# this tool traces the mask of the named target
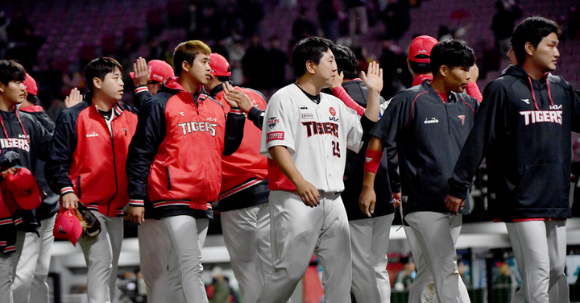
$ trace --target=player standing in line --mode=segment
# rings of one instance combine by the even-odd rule
[[[320,91],[332,85],[337,67],[331,49],[332,41],[317,37],[310,37],[297,42],[292,54],[292,60],[297,81],[279,90],[270,100],[266,112],[262,135],[261,153],[269,157],[271,236],[274,271],[263,288],[258,302],[286,302],[306,271],[313,251],[323,264],[322,284],[325,288],[325,301],[330,303],[349,302],[352,277],[351,257],[348,221],[340,193],[345,188],[342,179],[346,162],[345,147],[358,151],[362,145],[363,134],[369,131],[378,119],[379,103],[379,94],[382,88],[382,71],[375,62],[370,64],[368,76],[363,72],[362,76],[369,89],[368,107],[364,115],[360,118],[354,110],[348,108],[336,98]]]
[[[388,273],[386,269],[388,261],[387,256],[390,229],[394,218],[395,209],[389,184],[386,155],[382,158],[376,182],[378,201],[371,219],[361,211],[358,205],[359,196],[362,190],[362,185],[365,154],[368,143],[366,141],[358,154],[352,151],[347,151],[346,166],[344,176],[344,184],[345,188],[341,195],[349,221],[350,237],[352,256],[352,290],[357,302],[390,302],[391,291]],[[369,91],[357,74],[357,61],[354,53],[348,47],[333,45],[331,49],[337,64],[337,74],[334,78],[334,83],[331,87],[333,94],[339,98],[344,94],[350,95],[359,106],[366,107]],[[381,96],[381,104],[386,102]]]
[[[59,196],[53,193],[49,188],[44,173],[44,161],[37,159],[37,164],[34,172],[34,176],[39,186],[46,192],[46,197],[42,200],[42,204],[35,210],[37,221],[39,221],[39,226],[38,233],[34,232],[28,232],[25,237],[23,249],[17,267],[13,286],[14,298],[14,303],[43,302],[49,302],[49,286],[47,282],[51,257],[51,248],[54,241],[53,231],[56,214],[59,209]],[[28,73],[24,82],[27,94],[26,99],[20,106],[19,111],[28,113],[36,118],[48,132],[53,133],[55,126],[54,122],[47,115],[42,107],[38,105],[40,101],[37,96],[38,87],[35,81]]]
[[[13,151],[19,155],[19,164],[31,171],[36,171],[37,159],[46,160],[48,143],[52,135],[30,114],[16,110],[17,105],[23,103],[26,97],[26,87],[24,83],[26,76],[26,71],[20,64],[12,60],[0,60],[0,125],[2,129],[0,133],[0,148],[2,152]],[[16,213],[11,212],[13,217],[0,221],[0,225],[8,228],[10,233],[13,226],[18,230],[16,240],[9,236],[6,243],[0,242],[0,246],[3,250],[0,256],[0,289],[5,290],[1,293],[12,303],[12,289],[16,267],[23,249],[26,233],[36,232],[39,228],[34,211],[23,210]]]
[[[475,60],[473,50],[461,41],[443,41],[434,46],[431,52],[431,68],[434,75],[432,82],[425,81],[420,85],[410,88],[395,96],[377,125],[371,132],[372,138],[366,153],[365,174],[360,202],[369,215],[373,213],[375,201],[374,180],[382,155],[383,146],[390,150],[396,145],[400,166],[400,174],[404,219],[410,226],[420,246],[427,264],[434,278],[439,302],[470,302],[467,290],[460,277],[457,270],[455,244],[461,228],[461,215],[456,216],[449,214],[445,206],[446,184],[473,123],[479,104],[477,100],[464,93],[470,79],[469,71]],[[394,175],[390,180],[398,180],[399,176]],[[395,172],[394,167],[390,167],[389,172]]]
[[[168,292],[172,297],[166,300],[172,302],[208,302],[202,278],[201,251],[207,231],[209,219],[213,217],[211,203],[217,200],[220,191],[222,169],[221,164],[222,154],[227,155],[234,153],[242,141],[245,118],[235,102],[231,104],[232,108],[226,117],[223,105],[207,95],[203,87],[211,78],[209,62],[210,49],[203,41],[194,40],[180,43],[174,51],[175,73],[179,77],[166,79],[157,95],[141,107],[138,126],[135,137],[130,146],[127,164],[127,172],[129,183],[130,206],[140,207],[143,213],[145,203],[152,203],[155,217],[161,218],[169,233],[172,245],[169,261],[169,276],[181,274],[181,285],[169,283]],[[133,215],[144,217],[138,213]]]
[[[58,118],[45,169],[47,179],[52,190],[61,193],[62,208],[77,208],[80,201],[93,212],[101,224],[101,233],[94,238],[84,237],[79,240],[88,268],[87,278],[88,282],[88,297],[90,303],[113,302],[115,293],[117,276],[117,268],[123,236],[123,210],[129,201],[125,168],[128,147],[137,125],[136,110],[119,102],[123,95],[122,67],[115,59],[102,57],[91,61],[85,68],[85,75],[91,95],[87,102],[82,102],[64,111]]]
[[[150,302],[165,302],[167,297],[168,267],[168,263],[171,246],[171,241],[167,231],[161,220],[158,220],[153,217],[153,209],[148,207],[151,204],[145,204],[146,209],[143,214],[141,206],[137,207],[129,206],[128,211],[129,219],[134,223],[139,224],[138,229],[139,252],[141,269],[147,290],[147,297]],[[169,64],[164,61],[158,60],[151,60],[147,63],[145,59],[139,57],[134,66],[134,72],[129,74],[133,79],[135,87],[135,105],[142,106],[151,100],[152,97],[157,94],[164,80],[174,76],[173,69]]]
[[[469,191],[469,181],[485,156],[489,173],[489,183],[490,200],[488,210],[497,221],[505,222],[516,260],[523,278],[523,285],[513,298],[512,302],[569,302],[568,288],[560,289],[557,294],[550,291],[564,274],[566,254],[566,219],[572,215],[569,205],[571,131],[580,132],[580,99],[569,84],[562,78],[548,73],[555,70],[559,56],[558,45],[559,26],[554,22],[541,17],[529,17],[517,26],[511,39],[518,65],[508,67],[499,78],[488,85],[485,90],[481,111],[456,165],[452,177],[449,181],[449,195],[445,201],[450,212],[455,213],[462,207]]]
[[[225,244],[231,259],[232,269],[240,287],[242,302],[255,303],[267,278],[272,273],[272,263],[270,241],[270,217],[268,203],[269,196],[267,158],[260,154],[261,127],[263,123],[263,114],[267,104],[262,94],[252,89],[236,87],[232,90],[230,77],[231,73],[230,65],[224,57],[216,53],[212,53],[210,57],[211,79],[205,86],[211,97],[222,103],[226,112],[230,112],[230,107],[224,99],[240,98],[240,108],[254,124],[246,123],[244,127],[244,137],[240,146],[234,154],[222,157],[222,185],[219,200],[219,208],[221,212],[221,222]],[[245,102],[241,102],[242,97]]]

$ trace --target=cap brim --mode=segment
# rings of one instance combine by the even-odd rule
[[[75,224],[73,224],[73,227],[68,239],[76,248],[76,244],[81,235],[83,231],[82,224],[81,226],[80,222],[75,222]]]
[[[417,63],[430,63],[430,58],[412,58],[414,59],[409,58],[409,60]]]

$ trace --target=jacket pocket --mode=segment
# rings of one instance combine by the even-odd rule
[[[557,208],[561,204],[567,204],[568,195],[565,191],[565,187],[569,181],[569,176],[565,177],[566,171],[562,162],[555,164],[534,164],[526,165],[516,191],[519,207],[528,208]]]
[[[169,168],[167,165],[166,169],[167,177],[167,184],[168,190],[171,190],[171,180],[170,175]]]

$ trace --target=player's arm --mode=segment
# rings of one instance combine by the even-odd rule
[[[482,102],[483,98],[483,97],[479,88],[476,82],[479,76],[479,70],[476,64],[470,67],[469,75],[470,73],[470,83],[469,81],[466,89],[466,93],[470,96],[474,98],[479,102]]]
[[[350,97],[346,91],[342,86],[342,84],[344,77],[344,73],[340,71],[333,79],[333,84],[329,87],[335,97],[339,98],[346,106],[356,111],[359,116],[363,115],[366,109],[360,105]]]
[[[239,93],[242,93],[238,91],[233,91],[229,83],[225,82],[224,85],[224,99],[227,101],[231,108],[227,115],[226,122],[225,134],[224,143],[224,149],[222,154],[227,156],[233,154],[237,150],[240,145],[243,138],[243,134],[245,121],[245,116],[243,111],[239,108],[237,103],[230,98],[228,98],[228,95]]]
[[[463,147],[460,155],[454,169],[452,177],[449,181],[449,186],[448,195],[445,200],[445,204],[448,210],[453,214],[457,214],[464,204],[468,196],[473,177],[477,169],[483,160],[488,146],[492,145],[495,140],[497,126],[502,124],[502,105],[507,98],[507,93],[504,87],[498,82],[492,82],[484,92],[484,100],[481,104],[475,119],[473,127]]]
[[[133,77],[133,81],[135,88],[135,97],[134,102],[138,108],[151,100],[152,96],[147,87],[147,84],[150,78],[151,73],[151,69],[144,58],[139,57],[133,65],[133,71],[134,69]]]
[[[382,154],[383,147],[380,138],[372,137],[368,146],[365,157],[364,174],[362,192],[359,198],[359,207],[361,211],[369,217],[371,217],[374,212],[376,201],[376,194],[374,190],[374,185],[377,171],[381,161],[383,153]]]
[[[320,205],[319,198],[319,192],[312,184],[306,181],[300,172],[299,172],[294,163],[289,152],[285,146],[278,145],[269,148],[269,152],[273,159],[280,168],[284,175],[290,179],[295,184],[298,194],[306,206],[315,207]]]
[[[45,176],[49,186],[53,192],[60,193],[63,208],[77,208],[79,199],[74,192],[72,180],[69,179],[70,166],[73,160],[73,154],[77,144],[77,138],[75,130],[76,118],[70,113],[63,113],[57,120],[54,133],[49,144],[48,153],[45,165]]]
[[[166,103],[153,101],[143,104],[139,112],[139,117],[136,131],[129,146],[129,148],[126,165],[126,171],[128,183],[128,192],[130,199],[128,212],[129,218],[132,222],[139,224],[144,221],[145,202],[147,195],[147,184],[150,168],[159,147],[164,138],[166,129],[165,110]]]
[[[260,129],[262,129],[264,116],[265,112],[252,104],[247,94],[233,88],[228,82],[224,82],[224,99],[231,105],[235,103],[236,106],[240,108],[241,111],[247,114],[248,119],[254,123],[254,125]],[[257,91],[256,92],[265,100],[265,97]]]
[[[377,122],[379,118],[380,104],[380,93],[383,87],[383,70],[379,66],[378,62],[371,62],[369,65],[367,74],[363,70],[361,73],[361,77],[363,81],[368,88],[369,92],[366,109],[364,115],[369,120],[373,122]]]

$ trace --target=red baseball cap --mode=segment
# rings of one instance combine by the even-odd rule
[[[217,53],[213,53],[211,54],[210,55],[210,65],[211,71],[210,73],[215,76],[231,76],[231,67],[226,58],[221,55]]]
[[[38,88],[35,80],[27,73],[26,72],[26,77],[24,81],[24,86],[25,84],[27,93],[32,95],[37,96]]]
[[[75,246],[83,231],[82,225],[79,220],[76,216],[72,209],[67,209],[61,208],[55,220],[55,225],[53,230],[53,234],[55,238],[68,240]]]
[[[409,61],[420,63],[430,63],[430,55],[432,48],[439,42],[434,38],[427,35],[423,35],[415,38],[412,42],[409,48],[409,55],[408,57]]]
[[[13,198],[20,207],[25,210],[32,210],[38,207],[41,203],[41,197],[38,185],[31,171],[23,167],[18,167],[14,174],[9,173],[6,177],[5,182],[8,189],[12,194]]]
[[[153,81],[161,83],[167,78],[174,77],[174,71],[172,67],[167,62],[160,60],[151,60],[148,62],[148,66],[151,70],[149,81]],[[130,75],[133,79],[134,75],[134,72],[129,72]]]

